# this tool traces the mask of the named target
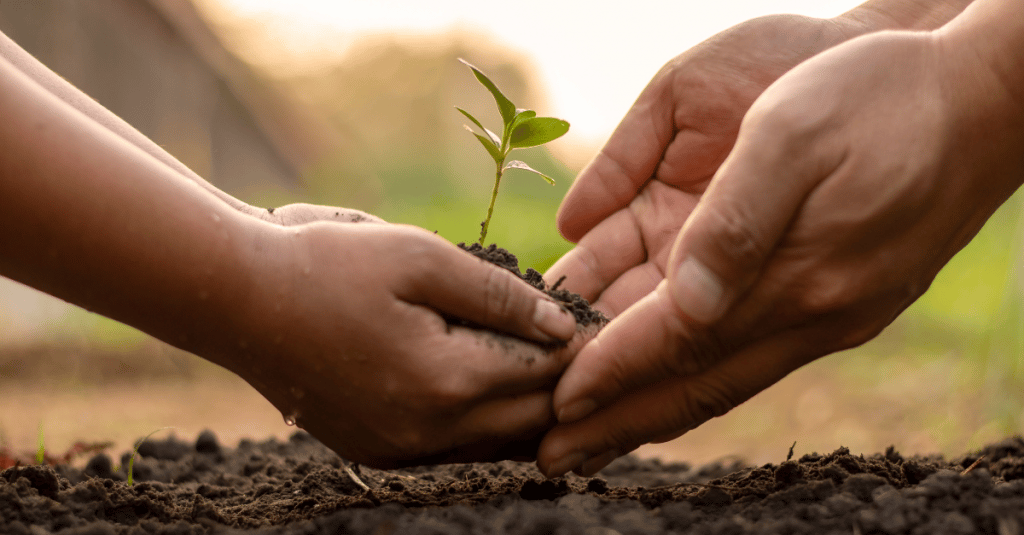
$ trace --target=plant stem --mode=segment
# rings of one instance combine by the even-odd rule
[[[484,242],[492,215],[502,175],[502,166],[503,162],[496,162],[496,176],[486,217],[481,227],[481,232],[479,240],[480,245],[483,246]]]

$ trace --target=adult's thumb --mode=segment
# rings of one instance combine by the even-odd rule
[[[817,158],[814,149],[791,151],[792,138],[785,129],[780,130],[770,121],[756,121],[755,124],[745,124],[736,145],[713,179],[698,205],[681,230],[671,254],[666,275],[670,292],[681,312],[696,324],[711,325],[721,319],[741,296],[754,285],[810,193],[823,178],[835,169]]]

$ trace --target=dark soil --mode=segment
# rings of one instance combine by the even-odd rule
[[[85,466],[17,466],[0,471],[0,535],[212,534],[317,534],[363,533],[374,534],[575,534],[592,535],[677,533],[740,534],[968,534],[1024,535],[1024,438],[1015,437],[954,460],[902,455],[892,450],[869,456],[853,455],[843,447],[827,455],[813,454],[753,468],[734,461],[700,467],[627,457],[617,460],[593,478],[569,476],[547,481],[532,464],[510,462],[442,465],[387,471],[349,465],[307,433],[298,431],[287,442],[243,440],[234,450],[221,446],[213,434],[205,431],[193,443],[171,438],[142,442],[133,466],[134,486],[126,483],[130,451],[115,462],[105,453],[92,455]],[[608,321],[578,296],[546,284],[534,269],[520,274],[516,258],[496,246],[463,248],[512,271],[574,312],[580,327]]]
[[[106,453],[91,457],[84,469],[62,466],[22,466],[0,471],[0,534],[60,533],[65,535],[235,533],[299,534],[370,533],[612,534],[683,533],[738,534],[754,533],[835,534],[879,533],[962,534],[968,533],[1021,534],[1024,527],[1024,438],[1015,437],[955,460],[904,456],[892,450],[869,456],[853,455],[846,449],[755,467],[719,463],[699,468],[626,457],[616,461],[594,478],[567,477],[547,481],[531,464],[509,462],[434,466],[388,472],[356,466],[355,471],[369,489],[365,490],[346,473],[344,461],[301,430],[287,441],[241,442],[236,449],[223,448],[209,431],[191,443],[171,438],[143,442],[134,465],[135,486],[127,486],[124,468],[114,471]],[[128,452],[119,459],[120,467],[128,466]]]
[[[478,242],[468,245],[460,242],[457,246],[481,259],[492,263],[508,270],[536,288],[544,292],[566,309],[573,313],[580,328],[595,324],[602,326],[609,321],[602,313],[592,308],[588,302],[577,294],[559,288],[562,281],[558,281],[549,287],[546,283],[539,272],[532,268],[527,268],[525,273],[520,271],[518,260],[516,256],[508,251],[493,244],[483,248]],[[458,319],[450,319],[454,323],[465,323]]]

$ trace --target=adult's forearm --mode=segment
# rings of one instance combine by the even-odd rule
[[[940,27],[961,13],[974,0],[869,0],[859,6],[843,14],[839,18],[859,22],[867,32],[891,29],[896,30],[932,30]]]
[[[250,210],[248,205],[212,185],[129,124],[68,82],[37,60],[0,31],[0,57],[5,58],[15,67],[50,93],[128,142],[135,146],[238,210]]]
[[[209,192],[51,94],[9,62],[0,57],[0,188],[0,274],[14,279],[94,311],[125,322],[192,351],[189,338],[219,325],[225,305],[244,297],[246,280],[240,266],[247,245],[242,230],[262,223],[243,215]]]

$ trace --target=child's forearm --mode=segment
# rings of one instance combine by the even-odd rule
[[[107,129],[166,165],[173,170],[192,181],[238,210],[246,211],[251,210],[250,206],[226,193],[209,183],[129,124],[55,73],[24,50],[0,31],[0,58],[6,58],[12,65],[49,92]]]
[[[192,351],[190,337],[221,326],[224,309],[246,296],[245,265],[254,225],[266,225],[239,212],[201,186],[52,95],[9,62],[0,57],[0,191],[0,273],[93,311],[125,322]]]

